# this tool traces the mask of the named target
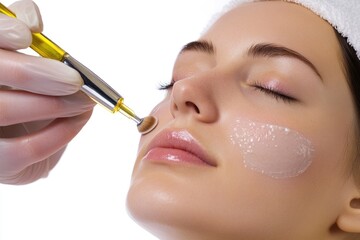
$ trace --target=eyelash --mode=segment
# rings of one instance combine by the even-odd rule
[[[281,100],[286,103],[291,103],[296,101],[296,99],[294,98],[284,94],[272,88],[261,83],[255,82],[254,86],[253,84],[254,89],[272,97],[276,100],[278,101]]]
[[[261,83],[257,82],[255,82],[255,83],[253,86],[256,91],[259,91],[274,98],[274,99],[278,101],[281,100],[286,103],[291,103],[296,101],[296,99],[294,98],[279,92],[272,88]],[[172,81],[169,83],[160,83],[158,89],[161,90],[168,90],[172,88],[174,84],[174,80],[170,80]]]
[[[168,83],[160,83],[158,89],[161,90],[168,90],[173,87],[175,81],[173,79]]]

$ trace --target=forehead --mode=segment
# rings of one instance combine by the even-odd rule
[[[266,42],[280,44],[299,52],[309,58],[315,65],[322,64],[330,59],[333,60],[331,66],[326,66],[342,71],[341,58],[341,51],[334,31],[330,24],[309,10],[297,4],[281,1],[262,1],[257,2],[241,4],[225,14],[214,23],[201,38],[212,41],[216,48],[226,47],[234,53],[244,51],[244,48],[259,42]],[[333,72],[323,69],[324,73],[333,74]]]
[[[326,29],[332,33],[332,28],[330,24],[308,9],[295,3],[291,2],[276,0],[269,0],[267,1],[258,1],[236,5],[229,11],[222,16],[218,20],[214,25],[228,21],[234,26],[240,27],[244,25],[255,25],[259,24],[266,25],[272,25],[276,24],[286,28],[281,30],[289,30],[289,26],[304,28],[307,24],[314,25],[313,27]]]

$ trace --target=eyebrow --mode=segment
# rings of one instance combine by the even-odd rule
[[[194,41],[190,42],[183,46],[182,50],[181,48],[180,54],[187,51],[197,51],[206,53],[211,55],[215,54],[215,48],[211,42],[203,40],[199,40],[201,41]]]
[[[300,53],[286,47],[269,43],[262,43],[253,45],[248,49],[247,54],[248,56],[261,57],[288,57],[297,59],[301,61],[307,65],[322,79],[322,78],[318,70],[313,63]]]
[[[322,81],[322,77],[320,73],[313,63],[304,56],[298,52],[286,47],[270,43],[259,43],[253,45],[248,49],[247,54],[248,56],[259,57],[288,57],[297,59],[301,61],[310,67]],[[181,49],[180,54],[189,51],[194,51],[203,52],[211,55],[215,54],[216,50],[212,42],[204,40],[200,40],[198,41],[193,41],[188,43]]]

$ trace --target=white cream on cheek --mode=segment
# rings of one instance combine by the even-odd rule
[[[231,136],[231,142],[240,150],[242,159],[244,163],[245,167],[273,178],[281,179],[286,178],[295,177],[305,172],[312,162],[314,149],[310,140],[309,140],[299,133],[295,131],[285,127],[264,123],[255,122],[245,119],[238,119],[235,124]]]

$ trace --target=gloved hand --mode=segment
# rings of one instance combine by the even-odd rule
[[[78,91],[82,84],[82,80],[78,72],[58,61],[23,54],[15,50],[29,47],[32,41],[31,32],[42,32],[42,21],[37,5],[30,0],[22,0],[8,7],[17,15],[17,19],[9,17],[0,13],[0,153],[0,183],[11,184],[26,184],[47,176],[49,172],[56,164],[60,158],[67,144],[79,132],[90,117],[95,104],[84,94]]]

